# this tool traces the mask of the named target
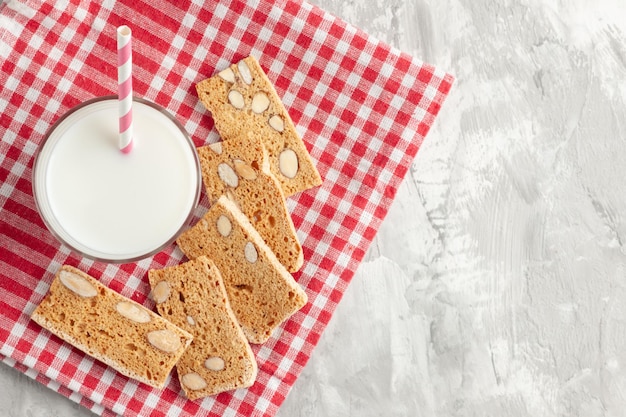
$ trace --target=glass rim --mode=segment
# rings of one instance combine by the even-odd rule
[[[133,263],[150,257],[162,251],[176,240],[183,231],[187,229],[199,204],[202,187],[202,177],[200,161],[195,144],[181,122],[177,119],[164,107],[156,103],[140,97],[133,97],[133,102],[144,104],[156,110],[173,123],[182,134],[192,153],[195,169],[196,185],[194,194],[189,212],[180,226],[173,234],[157,247],[148,251],[132,256],[118,258],[95,255],[68,242],[55,228],[52,221],[47,218],[42,207],[41,197],[38,192],[36,176],[41,154],[54,131],[70,116],[83,108],[96,103],[111,100],[118,100],[118,95],[107,95],[89,99],[76,105],[68,110],[55,121],[46,131],[34,154],[31,182],[32,192],[37,212],[48,230],[60,243],[81,256],[95,261],[114,264]],[[59,228],[63,229],[58,220]]]

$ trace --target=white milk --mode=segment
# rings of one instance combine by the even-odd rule
[[[60,122],[48,138],[37,157],[34,173],[34,190],[39,209],[49,228],[70,247],[90,257],[117,262],[135,260],[153,253],[172,241],[186,224],[198,201],[201,180],[197,156],[194,146],[182,129],[164,113],[147,104],[135,101],[133,107],[134,144],[129,154],[122,153],[118,146],[118,103],[116,99],[107,99],[84,106]]]

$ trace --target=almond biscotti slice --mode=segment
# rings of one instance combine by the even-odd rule
[[[280,184],[267,168],[263,169],[266,158],[262,156],[262,160],[246,160],[240,149],[247,147],[255,147],[260,154],[264,154],[261,142],[255,136],[244,142],[237,137],[228,140],[197,148],[201,164],[203,180],[209,200],[214,204],[223,194],[233,199],[283,265],[291,272],[299,270],[303,263],[303,254]]]
[[[58,271],[47,295],[31,315],[33,320],[59,337],[84,352],[112,367],[122,374],[158,388],[163,388],[171,370],[192,340],[192,335],[139,304],[108,288],[87,274],[73,267],[65,265]]]
[[[188,258],[194,259],[204,255],[210,258],[221,272],[229,301],[237,319],[249,341],[256,344],[265,342],[278,326],[306,304],[307,295],[276,257],[243,213],[227,197],[222,196],[193,227],[189,228],[177,239],[177,243]]]
[[[272,173],[279,181],[286,197],[320,185],[322,180],[303,142],[273,85],[255,58],[250,56],[214,75],[198,83],[196,87],[200,100],[211,113],[217,130],[224,140],[229,140],[234,137],[246,137],[250,134],[259,138],[269,154],[269,165]]]
[[[158,311],[164,317],[192,334],[194,338],[190,346],[181,357],[176,366],[181,385],[187,397],[192,400],[235,389],[249,387],[254,383],[257,373],[257,364],[250,346],[231,309],[221,275],[214,263],[206,257],[202,256],[194,260],[163,269],[149,271],[149,279]]]

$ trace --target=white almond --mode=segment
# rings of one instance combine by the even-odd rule
[[[234,164],[235,170],[240,177],[247,180],[254,180],[257,178],[257,174],[255,170],[249,165],[245,162],[241,160],[234,160]]]
[[[270,100],[265,92],[259,92],[254,95],[251,105],[251,110],[255,113],[260,114],[269,108]]]
[[[80,297],[89,298],[96,296],[98,293],[97,289],[89,282],[81,276],[74,273],[68,271],[62,270],[59,275],[60,280],[63,285],[71,291],[80,296]]]
[[[223,150],[222,147],[222,142],[218,142],[208,145],[209,147],[215,154],[220,155],[221,155]]]
[[[130,302],[125,301],[121,301],[116,304],[116,310],[119,314],[128,319],[138,323],[147,323],[151,321],[150,314],[145,310]]]
[[[244,62],[243,60],[238,62],[237,66],[240,74],[244,82],[248,85],[252,83],[253,78],[249,68],[245,61]]]
[[[299,167],[298,166],[298,161],[297,154],[291,149],[288,148],[283,150],[279,156],[279,169],[284,176],[291,179],[297,175]]]
[[[192,372],[182,376],[182,381],[183,385],[189,389],[194,391],[203,389],[207,387],[207,383],[198,373]]]
[[[166,281],[161,281],[153,288],[152,293],[152,297],[157,304],[165,302],[169,297],[171,291],[169,283]]]
[[[244,254],[247,261],[251,263],[255,263],[257,261],[258,257],[258,253],[256,248],[252,242],[247,242],[244,249]]]
[[[178,335],[172,331],[167,329],[157,330],[148,333],[147,338],[150,344],[157,349],[167,353],[172,353],[177,351],[181,347],[181,343],[180,339]]]
[[[217,168],[218,172],[218,175],[223,182],[228,186],[235,188],[238,187],[239,179],[232,167],[225,163],[220,163]]]
[[[196,323],[192,316],[188,315],[186,318],[187,321],[189,325],[190,325],[194,326]]]
[[[217,219],[216,226],[217,224],[217,229],[221,236],[225,237],[229,236],[232,230],[232,225],[230,220],[227,216],[223,215],[219,215],[221,216]]]
[[[209,358],[205,360],[204,366],[209,370],[214,371],[220,371],[224,369],[225,367],[225,363],[223,359],[219,357],[213,356],[215,357],[209,357]]]
[[[231,105],[236,108],[239,109],[243,109],[245,106],[245,101],[243,96],[239,91],[235,90],[231,90],[228,94],[228,99]]]
[[[225,81],[231,83],[235,83],[235,73],[230,67],[225,69],[218,73],[218,76],[224,80]]]
[[[276,131],[282,133],[284,130],[284,122],[282,118],[278,115],[274,115],[269,118],[268,122],[270,126],[271,127]]]

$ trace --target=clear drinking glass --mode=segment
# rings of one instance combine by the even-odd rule
[[[46,226],[57,239],[74,251],[88,258],[111,263],[133,262],[155,254],[174,241],[187,226],[199,201],[202,181],[199,159],[193,142],[181,124],[161,106],[140,98],[133,98],[133,149],[127,154],[120,152],[118,142],[118,96],[105,96],[86,101],[68,111],[48,131],[36,154],[33,169],[33,192],[37,208]]]

